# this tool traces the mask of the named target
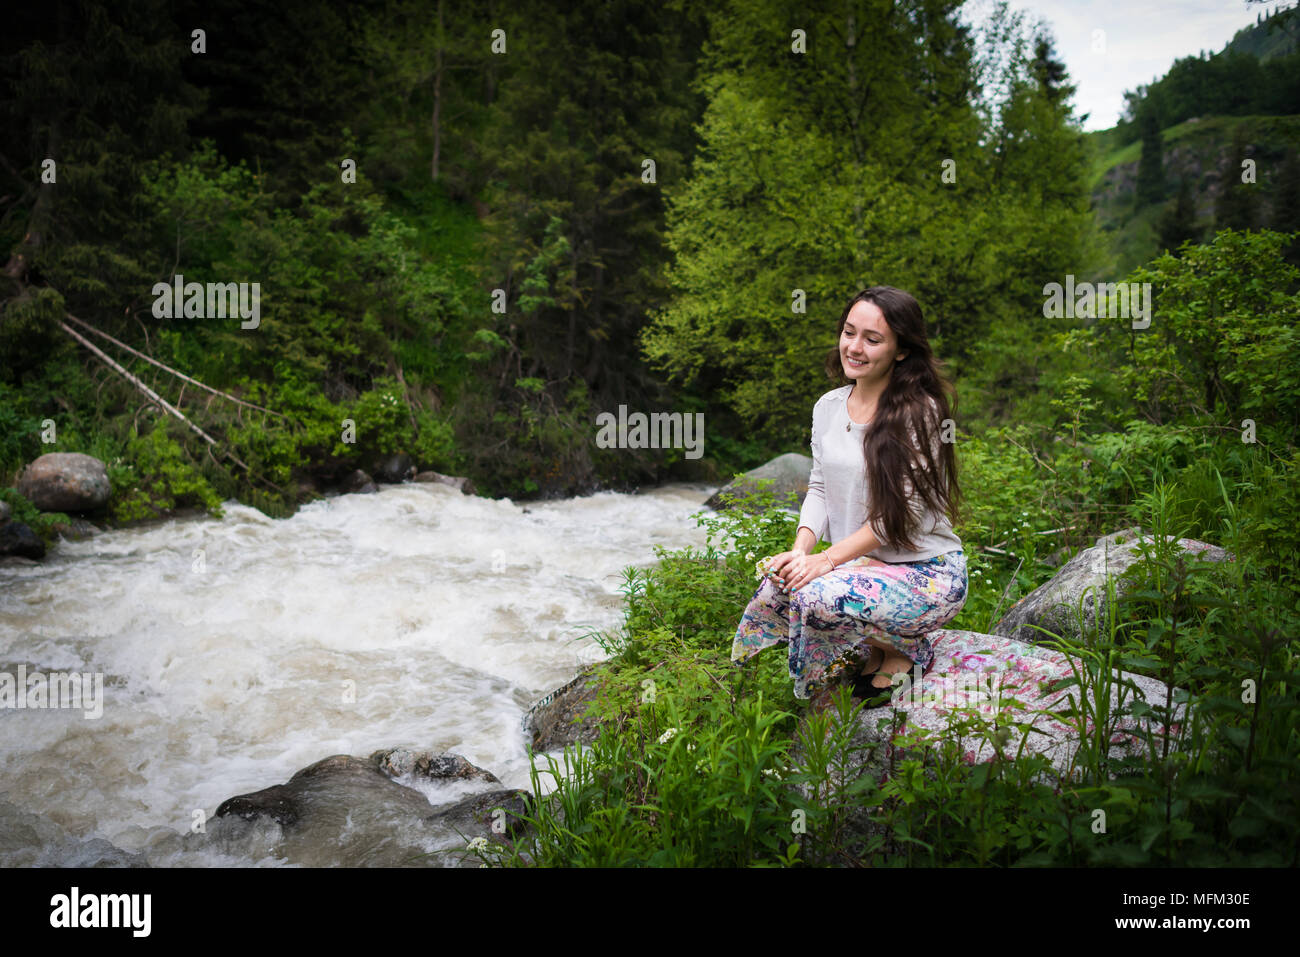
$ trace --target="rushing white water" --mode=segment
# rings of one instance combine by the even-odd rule
[[[494,773],[509,787],[530,787],[521,717],[530,705],[603,653],[584,633],[621,626],[623,567],[654,563],[653,546],[703,545],[704,535],[691,516],[714,489],[680,484],[631,495],[611,492],[538,504],[478,498],[438,484],[409,484],[311,503],[283,521],[231,502],[221,520],[201,518],[108,532],[87,541],[61,544],[44,563],[0,562],[0,671],[104,673],[103,716],[95,720],[69,709],[0,710],[0,830],[25,833],[0,839],[0,864],[33,863],[30,843],[52,843],[56,824],[74,841],[102,838],[157,865],[285,863],[271,851],[275,840],[218,847],[180,841],[201,808],[208,818],[225,798],[282,783],[298,770],[331,754],[366,755],[391,746],[458,754]],[[75,853],[52,849],[41,863],[75,863]],[[323,862],[353,863],[344,855]]]

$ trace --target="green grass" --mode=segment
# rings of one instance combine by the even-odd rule
[[[1295,753],[1300,677],[1293,640],[1300,615],[1294,585],[1281,585],[1253,560],[1240,502],[1220,480],[1217,510],[1224,519],[1223,540],[1239,557],[1225,566],[1190,565],[1172,545],[1154,548],[1132,571],[1132,591],[1124,602],[1113,600],[1095,635],[1049,640],[1075,661],[1075,676],[1066,683],[1082,745],[1075,767],[1063,773],[1023,748],[1033,713],[997,723],[973,711],[957,713],[946,735],[913,729],[896,737],[891,751],[855,736],[854,713],[844,691],[836,713],[806,721],[806,703],[793,699],[783,648],[761,653],[738,670],[728,660],[734,627],[755,585],[752,557],[785,548],[793,534],[793,520],[776,510],[702,517],[710,532],[708,548],[661,553],[657,569],[625,571],[625,623],[621,634],[600,636],[614,657],[599,668],[601,735],[589,748],[570,748],[546,761],[558,788],[533,806],[524,835],[474,850],[490,866],[1296,866],[1300,839],[1300,781]],[[1176,481],[1133,491],[1132,518],[1159,535],[1185,533],[1177,524],[1189,503]],[[1163,720],[1180,706],[1194,709],[1170,739],[1147,736],[1145,753],[1116,763],[1106,746],[1122,718],[1145,716]],[[973,627],[999,594],[1017,591],[1025,555],[990,570],[994,579],[948,627]],[[1118,670],[1153,675],[1181,690],[1166,701],[1142,703],[1121,686],[1119,707],[1110,704]],[[1011,743],[1018,756],[973,765],[959,747],[959,735]],[[977,555],[984,540],[962,528],[967,553]],[[1242,696],[1243,681],[1254,682],[1254,696]],[[887,708],[868,721],[894,720]],[[534,772],[534,794],[548,772]],[[1000,516],[994,526],[1009,527],[1013,517]]]

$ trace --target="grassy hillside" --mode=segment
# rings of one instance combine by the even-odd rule
[[[1271,215],[1277,176],[1287,155],[1300,149],[1300,116],[1221,116],[1194,118],[1162,131],[1163,158],[1166,186],[1162,202],[1134,209],[1134,192],[1141,150],[1140,140],[1121,145],[1115,128],[1087,135],[1091,155],[1089,187],[1098,228],[1107,239],[1111,257],[1094,278],[1126,272],[1160,253],[1154,224],[1175,200],[1179,179],[1187,176],[1192,184],[1198,225],[1208,233],[1214,228],[1214,203],[1220,192],[1221,171],[1235,138],[1240,136],[1247,146],[1247,155],[1256,160],[1257,186],[1261,193],[1263,215]]]
[[[1295,10],[1282,12],[1272,17],[1274,24],[1271,30],[1269,21],[1265,20],[1238,32],[1224,50],[1252,55],[1263,61],[1295,52],[1300,40],[1300,17],[1294,16]]]

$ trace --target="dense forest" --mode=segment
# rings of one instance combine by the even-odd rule
[[[468,475],[488,494],[556,495],[684,477],[718,480],[801,443],[809,405],[824,388],[814,370],[840,305],[855,288],[886,279],[922,300],[940,353],[969,378],[969,426],[1005,420],[1035,377],[995,346],[1038,311],[1045,282],[1105,269],[1106,239],[1089,214],[1088,151],[1051,38],[1003,9],[978,38],[956,18],[961,4],[938,0],[804,9],[796,26],[782,3],[670,4],[667,16],[635,4],[358,3],[269,10],[257,3],[133,3],[71,3],[18,14],[4,42],[3,238],[9,250],[0,325],[0,479],[46,450],[84,450],[111,464],[113,521],[128,521],[236,497],[278,515],[391,452],[406,451],[420,467]],[[1148,116],[1162,128],[1194,112],[1287,111],[1300,76],[1300,52],[1261,61],[1229,49],[1222,57],[1181,59],[1164,79],[1134,94],[1117,146]],[[595,414],[619,406],[706,412],[706,457],[693,463],[676,450],[600,450],[592,440]],[[261,324],[158,314],[156,283],[259,283]],[[87,326],[116,340],[94,340],[200,428],[188,428],[71,335]],[[1297,228],[1293,150],[1273,223],[1226,223]],[[1138,197],[1172,204],[1173,185],[1143,174]],[[1032,317],[1033,340],[1066,330]],[[163,365],[225,395],[181,384]]]
[[[68,4],[19,14],[4,43],[3,239],[10,250],[3,307],[0,471],[9,477],[43,450],[84,450],[112,464],[113,518],[125,521],[234,496],[276,514],[390,451],[406,450],[422,467],[468,475],[489,494],[554,495],[682,477],[722,478],[800,442],[810,403],[823,388],[810,369],[845,298],[863,284],[888,277],[926,302],[937,339],[954,360],[1032,305],[1044,277],[1078,268],[1089,235],[1081,138],[1051,45],[1008,14],[979,49],[949,1],[805,10],[794,28],[782,3],[670,4],[663,12],[632,3],[489,5],[369,2],[271,10],[255,3],[134,3]],[[707,411],[707,458],[699,465],[673,451],[599,450],[592,441],[595,414],[618,407]],[[259,282],[261,325],[155,315],[153,286],[179,276],[186,282]],[[216,440],[211,446],[70,337],[67,315],[258,410],[190,388],[130,353],[96,340]],[[343,441],[343,420],[356,422],[355,441]]]

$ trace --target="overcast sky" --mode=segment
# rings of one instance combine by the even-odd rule
[[[1123,93],[1164,75],[1175,59],[1208,51],[1220,51],[1239,29],[1254,24],[1259,13],[1294,6],[1296,1],[1246,4],[1245,0],[1011,0],[1010,7],[1047,20],[1056,39],[1057,57],[1065,62],[1076,91],[1073,98],[1076,116],[1091,114],[1084,124],[1085,130],[1101,130],[1115,125],[1124,107]],[[971,0],[963,10],[963,18],[977,24],[983,21],[994,0]],[[1095,29],[1104,31],[1105,53],[1093,52]]]

